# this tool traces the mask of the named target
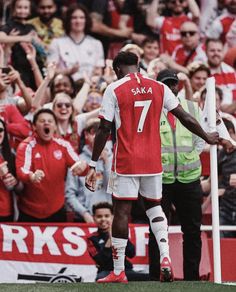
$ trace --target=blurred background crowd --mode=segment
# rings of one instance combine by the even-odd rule
[[[224,120],[233,140],[236,128],[236,0],[92,0],[11,0],[1,0],[0,5],[0,127],[0,221],[45,221],[94,222],[93,205],[102,202],[111,203],[111,197],[106,190],[111,164],[114,139],[112,134],[97,164],[97,190],[94,194],[84,187],[84,176],[74,176],[71,170],[66,171],[63,198],[58,198],[57,185],[54,191],[46,186],[41,194],[36,196],[33,190],[37,193],[37,185],[31,188],[31,184],[40,183],[35,181],[36,174],[43,180],[37,172],[28,180],[22,181],[20,170],[15,168],[15,159],[19,168],[26,168],[29,163],[35,171],[42,155],[46,155],[47,146],[42,144],[40,149],[33,153],[33,146],[25,149],[25,157],[19,147],[24,139],[29,139],[36,134],[40,137],[40,120],[33,121],[34,113],[43,108],[42,114],[47,114],[53,111],[56,124],[56,136],[68,142],[83,161],[90,162],[94,138],[99,125],[98,115],[104,91],[108,85],[116,79],[112,66],[112,60],[119,51],[129,51],[138,55],[141,73],[155,80],[162,69],[172,69],[176,71],[179,80],[178,97],[194,101],[201,107],[205,97],[205,84],[208,76],[214,76],[216,81],[216,98],[217,108]],[[234,152],[228,156],[220,149],[219,168],[221,172],[219,190],[222,223],[232,225],[236,225],[236,163],[231,163],[234,158]],[[207,144],[201,155],[202,167],[202,209],[204,214],[210,207],[209,148]],[[130,221],[140,223],[146,222],[141,201],[134,203]],[[171,225],[179,222],[172,207],[170,221]],[[39,210],[43,200],[47,210],[43,215]],[[60,152],[56,152],[55,157],[60,161]],[[236,236],[232,231],[224,236]],[[60,170],[54,164],[55,173]]]

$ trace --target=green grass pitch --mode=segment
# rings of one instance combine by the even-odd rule
[[[68,284],[70,283],[62,284],[9,284],[0,284],[0,291],[9,292],[65,292],[114,292],[178,292],[232,292],[236,291],[236,286],[230,285],[216,284],[208,282],[176,282],[170,283],[148,282],[131,282],[127,284],[106,284],[86,283]]]

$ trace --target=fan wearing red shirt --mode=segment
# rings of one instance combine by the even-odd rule
[[[32,134],[32,129],[30,124],[21,114],[17,108],[16,105],[12,104],[8,104],[4,105],[0,105],[0,117],[5,121],[7,129],[10,139],[10,144],[11,148],[16,149],[21,141]]]
[[[143,198],[148,218],[159,247],[161,256],[161,272],[160,281],[173,281],[173,275],[169,254],[167,221],[160,205],[162,190],[162,174],[160,128],[160,117],[163,107],[170,111],[191,131],[211,144],[218,143],[218,133],[206,134],[197,121],[190,115],[184,111],[172,92],[167,86],[152,79],[142,76],[138,71],[138,57],[130,52],[120,52],[113,61],[113,68],[119,80],[110,84],[105,91],[100,112],[101,122],[95,140],[90,168],[86,177],[86,187],[92,191],[96,188],[96,163],[110,134],[113,120],[115,121],[117,140],[114,149],[114,156],[112,170],[109,182],[108,191],[113,194],[114,212],[114,218],[112,226],[112,239],[114,271],[104,278],[98,280],[99,283],[110,282],[128,282],[124,270],[124,260],[125,250],[128,238],[128,221],[133,199],[138,199],[138,192]]]
[[[222,41],[219,39],[206,39],[206,53],[208,60],[208,64],[210,68],[211,75],[215,78],[217,86],[222,89],[223,93],[223,99],[221,107],[222,111],[235,115],[236,113],[236,73],[234,68],[223,62],[224,56],[224,47]]]
[[[169,12],[170,10],[171,16],[166,17],[158,14],[159,0],[153,0],[151,4],[147,10],[147,16],[146,20],[148,25],[155,30],[158,30],[160,35],[160,49],[161,53],[168,53],[170,56],[177,45],[181,44],[180,31],[180,27],[183,22],[190,20],[198,21],[200,15],[200,11],[198,6],[195,0],[167,0],[166,3]],[[192,15],[191,18],[185,14],[185,9],[188,8]]]
[[[73,175],[85,175],[87,164],[79,160],[78,156],[73,149],[70,143],[53,135],[56,130],[56,118],[54,113],[49,109],[40,109],[35,115],[33,121],[33,126],[35,133],[33,136],[26,139],[18,146],[16,158],[17,177],[25,184],[24,189],[20,197],[18,206],[20,211],[19,222],[66,222],[66,215],[64,207],[64,199],[65,179],[68,167],[71,167]]]
[[[212,24],[206,32],[206,36],[209,38],[220,39],[225,44],[227,41],[227,36],[231,29],[231,27],[236,18],[236,1],[234,0],[224,0],[224,4],[225,8],[223,11],[222,15],[216,18]]]
[[[205,63],[207,62],[207,58],[205,52],[204,46],[200,42],[200,36],[198,27],[195,23],[191,21],[187,21],[182,24],[180,28],[180,31],[182,44],[177,46],[174,51],[172,55],[172,57],[176,63],[177,63],[182,66],[186,67],[186,66],[194,61],[199,61]]]

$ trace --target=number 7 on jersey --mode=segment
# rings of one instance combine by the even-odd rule
[[[146,117],[147,117],[148,111],[150,107],[152,100],[146,100],[142,101],[135,101],[134,106],[135,107],[143,107],[140,117],[138,125],[137,132],[142,132],[143,130],[144,125]]]

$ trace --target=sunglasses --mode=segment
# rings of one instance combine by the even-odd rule
[[[66,108],[70,108],[72,106],[71,103],[57,103],[56,106],[58,108],[62,108],[64,105]]]
[[[4,132],[4,128],[0,128],[0,133]]]
[[[198,32],[196,31],[181,31],[180,33],[182,37],[193,36]]]

